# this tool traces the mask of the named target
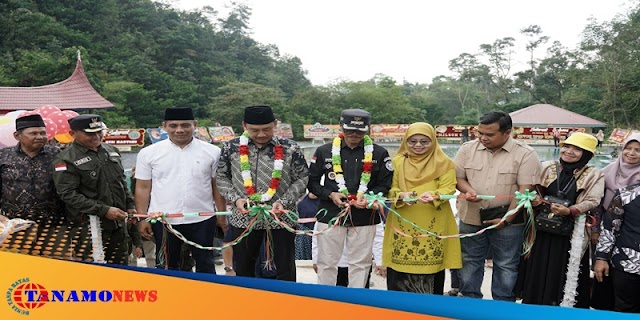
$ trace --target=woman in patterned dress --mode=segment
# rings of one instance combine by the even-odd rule
[[[601,224],[602,228],[596,249],[594,271],[597,281],[601,282],[608,276],[612,275],[615,311],[640,313],[640,263],[640,196],[640,143],[640,133],[634,133],[625,142],[621,157],[605,169],[605,180],[608,193],[614,195],[610,197],[605,196],[603,203],[606,209]]]
[[[456,185],[456,180],[453,161],[440,149],[433,127],[426,123],[419,122],[409,126],[397,155],[393,158],[394,176],[389,196],[394,202],[393,208],[404,220],[390,212],[388,216],[383,243],[383,265],[387,267],[387,286],[389,290],[423,293],[441,293],[444,285],[444,269],[461,269],[461,254],[459,238],[439,239],[429,236],[423,236],[427,230],[440,235],[457,234],[457,225],[448,200],[441,201],[437,196],[454,194]],[[419,229],[408,223],[413,222]]]

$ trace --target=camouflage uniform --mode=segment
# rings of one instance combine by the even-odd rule
[[[55,170],[54,175],[55,184],[61,199],[65,202],[67,219],[75,227],[74,236],[78,236],[78,241],[86,245],[85,250],[79,250],[82,246],[76,246],[76,256],[86,261],[90,256],[90,234],[88,230],[88,215],[99,215],[102,232],[102,240],[105,247],[105,258],[108,263],[126,264],[128,252],[126,222],[107,219],[105,215],[110,207],[116,207],[124,211],[134,208],[134,201],[128,190],[119,152],[115,147],[102,143],[97,152],[89,149],[73,141],[69,147],[61,152],[54,163]]]

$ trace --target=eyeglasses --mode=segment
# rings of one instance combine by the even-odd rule
[[[410,146],[414,146],[418,144],[420,144],[423,146],[425,146],[430,144],[433,142],[430,140],[408,140],[407,143]]]

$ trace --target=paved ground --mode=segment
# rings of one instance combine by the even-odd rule
[[[297,270],[297,282],[313,284],[317,283],[317,277],[314,271],[310,260],[296,260]],[[485,268],[484,280],[483,282],[482,291],[485,299],[491,299],[491,276],[492,268]],[[386,282],[385,278],[374,274],[371,278],[371,289],[386,290]],[[450,282],[450,272],[446,273],[445,287],[444,291],[446,292],[451,289]],[[224,275],[225,273],[222,266],[216,266],[217,274]],[[144,259],[138,259],[138,266],[145,267],[146,263]]]

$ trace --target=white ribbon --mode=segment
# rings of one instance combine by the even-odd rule
[[[586,215],[580,215],[575,219],[573,232],[571,238],[570,249],[569,253],[570,253],[568,264],[565,284],[564,289],[564,295],[560,306],[567,307],[572,307],[576,304],[576,299],[578,283],[578,278],[580,270],[580,264],[582,256],[585,251],[585,231]]]
[[[105,263],[105,256],[104,249],[102,241],[102,232],[99,217],[95,215],[89,215],[90,223],[90,228],[92,243],[92,253],[94,262],[99,263]]]

